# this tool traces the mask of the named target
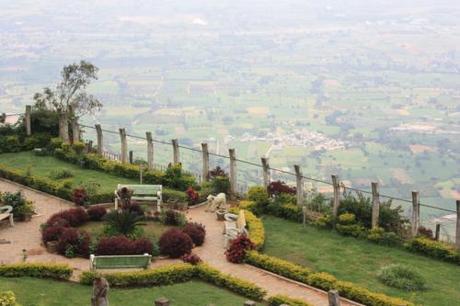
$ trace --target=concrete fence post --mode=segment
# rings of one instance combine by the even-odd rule
[[[128,151],[127,140],[127,136],[125,128],[120,128],[119,131],[121,143],[121,161],[123,164],[127,163],[128,159]]]
[[[372,193],[372,227],[373,229],[378,227],[379,225],[379,212],[380,206],[379,191],[379,187],[377,182],[373,182],[371,183]]]
[[[132,164],[134,163],[134,155],[132,150],[130,150],[129,153],[129,163]]]
[[[420,207],[419,192],[413,190],[412,195],[412,209],[411,228],[411,233],[414,238],[417,235],[420,222]]]
[[[296,178],[296,201],[298,206],[301,206],[303,203],[303,180],[301,170],[299,165],[294,165],[294,167]]]
[[[209,181],[209,154],[208,145],[207,143],[203,143],[201,144],[202,150],[202,180],[205,182]]]
[[[456,247],[459,251],[460,249],[460,200],[457,200],[456,203],[457,218],[456,219]]]
[[[341,304],[340,298],[339,294],[337,290],[329,290],[328,293],[328,298],[329,306],[340,306]]]
[[[96,124],[95,126],[97,137],[97,153],[100,155],[104,154],[103,153],[103,136],[102,129],[100,124]]]
[[[438,241],[440,240],[440,234],[441,224],[437,223],[436,222],[435,233],[435,240]]]
[[[270,183],[270,174],[269,159],[265,157],[262,157],[261,160],[263,171],[263,179],[264,187],[267,189]]]
[[[180,163],[180,159],[179,148],[178,139],[172,139],[173,153],[173,164],[176,165]]]
[[[31,109],[32,109],[31,105],[26,105],[25,111],[25,115],[24,119],[25,123],[26,135],[29,136],[32,134],[31,123]]]
[[[334,197],[333,198],[333,216],[335,220],[338,216],[338,211],[340,204],[340,183],[339,179],[337,175],[332,175],[331,178],[332,178],[333,188]]]
[[[147,159],[148,169],[151,170],[154,168],[154,151],[152,133],[150,132],[146,132],[147,148]]]
[[[231,148],[233,149],[229,149],[230,165],[230,169],[229,173],[230,177],[230,195],[232,199],[236,198],[237,190],[237,173],[236,158],[236,154],[235,149]]]

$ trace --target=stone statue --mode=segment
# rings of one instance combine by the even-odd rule
[[[96,276],[93,282],[93,291],[91,301],[91,305],[94,306],[108,306],[109,304],[107,295],[108,293],[109,288],[109,284],[107,280],[103,277],[99,276]]]

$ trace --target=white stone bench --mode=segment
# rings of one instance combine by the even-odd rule
[[[4,205],[6,206],[0,206],[0,221],[2,221],[8,219],[9,219],[10,226],[14,226],[13,212],[12,214],[13,207],[8,205]]]
[[[233,214],[229,213],[225,214],[224,219],[225,217],[224,226],[224,247],[227,248],[230,241],[234,239],[241,234],[247,234],[246,228],[247,224],[245,218],[244,210],[240,210],[238,215]]]
[[[102,255],[98,256],[91,254],[90,257],[90,270],[103,269],[107,269],[130,268],[142,268],[147,269],[150,264],[152,256],[146,253],[142,255]]]
[[[130,185],[118,184],[117,189],[115,192],[115,209],[118,209],[119,203],[121,200],[118,190],[119,192],[123,188],[127,188],[133,192],[131,199],[132,201],[145,202],[157,202],[157,209],[160,213],[162,202],[162,185],[149,185],[145,184],[139,185]]]

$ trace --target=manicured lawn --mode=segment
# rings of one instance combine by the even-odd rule
[[[300,224],[269,216],[263,218],[266,232],[266,239],[264,253],[291,261],[321,271],[331,273],[339,279],[353,282],[374,291],[385,293],[392,296],[398,296],[424,305],[435,306],[447,306],[460,305],[460,266],[439,261],[418,255],[396,248],[380,246],[373,243],[349,237],[345,237],[328,230],[322,230],[309,226],[305,228]],[[423,275],[429,288],[425,291],[410,293],[388,287],[380,283],[375,276],[381,267],[394,263],[398,263],[412,267]]]
[[[173,227],[171,226],[166,226],[159,222],[149,221],[144,221],[145,225],[140,226],[143,230],[143,237],[159,239],[163,232]],[[93,238],[100,236],[104,230],[105,222],[97,222],[91,221],[86,223],[79,228],[88,232],[91,236]]]
[[[93,182],[100,184],[100,189],[101,193],[112,192],[116,189],[117,184],[124,183],[129,184],[138,184],[139,180],[134,180],[107,174],[103,172],[93,170],[83,169],[73,164],[65,162],[50,156],[37,156],[32,152],[20,152],[18,153],[8,153],[0,155],[0,163],[10,167],[15,168],[24,172],[30,169],[31,174],[35,176],[45,177],[49,177],[53,171],[60,170],[68,170],[73,173],[73,177],[65,179],[71,181],[74,188],[80,186],[84,183]]]
[[[198,281],[191,281],[186,283],[160,287],[128,289],[111,289],[109,292],[109,299],[110,305],[117,306],[127,305],[146,306],[151,306],[156,298],[162,297],[166,297],[172,301],[172,305],[206,305],[213,304],[221,306],[229,306],[242,305],[246,299],[223,289]],[[16,295],[18,302],[24,306],[59,306],[63,305],[82,306],[90,305],[90,300],[92,289],[91,287],[72,283],[38,279],[26,278],[0,278],[0,291],[12,290]]]

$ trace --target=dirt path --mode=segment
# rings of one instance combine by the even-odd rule
[[[69,259],[59,255],[47,253],[45,248],[41,245],[40,226],[51,214],[73,207],[72,203],[0,178],[0,191],[14,192],[21,189],[27,199],[33,200],[38,215],[33,217],[30,222],[17,222],[15,227],[10,227],[6,224],[2,224],[0,230],[0,263],[11,263],[23,261],[23,249],[27,250],[27,262],[40,262],[67,263],[75,269],[74,278],[78,278],[80,272],[90,269],[88,260],[79,258]],[[223,224],[215,219],[215,215],[204,211],[206,207],[198,207],[190,210],[187,214],[188,219],[202,223],[206,228],[206,240],[203,246],[193,250],[206,262],[221,271],[255,283],[266,290],[269,295],[282,294],[301,299],[318,306],[328,306],[328,301],[326,292],[276,276],[260,269],[244,264],[232,264],[226,261],[224,253],[222,231]],[[152,264],[152,268],[177,262],[176,260],[158,260]],[[343,300],[342,305],[347,306],[356,304]]]

